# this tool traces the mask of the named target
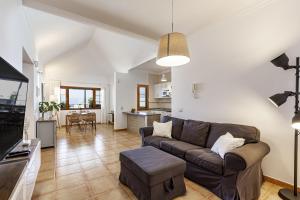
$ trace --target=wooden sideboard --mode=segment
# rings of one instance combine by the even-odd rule
[[[31,152],[28,156],[10,159],[5,159],[0,162],[0,200],[29,200],[31,199],[37,177],[38,173],[41,163],[41,142],[37,139],[33,139],[35,140],[31,140],[30,148]]]

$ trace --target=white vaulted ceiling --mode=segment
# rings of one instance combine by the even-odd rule
[[[39,58],[42,63],[46,64],[56,59],[62,55],[78,49],[88,45],[93,56],[104,58],[109,63],[109,67],[112,67],[111,71],[127,72],[129,69],[147,61],[155,56],[156,47],[155,42],[136,38],[131,35],[122,34],[114,31],[89,24],[86,24],[44,12],[29,8],[26,8],[26,13],[34,35],[36,47],[39,54]]]
[[[29,8],[26,8],[26,14],[31,26],[35,41],[35,44],[39,55],[39,59],[44,63],[48,62],[60,55],[69,51],[70,50],[83,43],[85,43],[90,39],[94,32],[94,27],[77,22],[50,14]]]
[[[99,55],[108,62],[113,71],[124,72],[154,58],[156,53],[157,42],[160,36],[170,31],[171,0],[70,0],[22,0],[27,9],[28,16],[35,36],[35,40],[40,59],[45,63],[49,62],[56,57],[72,50],[78,46],[89,42],[89,46],[95,57]],[[243,0],[239,1],[233,0],[212,0],[208,1],[200,0],[174,0],[174,13],[175,31],[181,31],[191,37],[194,33],[214,27],[222,26],[222,21],[226,21],[243,20],[245,16],[255,16],[256,13],[263,12],[263,9],[281,1],[279,0]],[[218,35],[217,39],[204,41],[213,47],[218,39],[217,47],[211,51],[221,51],[222,56],[224,48],[218,45],[225,41],[223,33],[227,33],[231,26],[227,26],[216,32],[211,28],[210,34],[214,35]],[[272,18],[264,27],[255,26],[251,30],[257,35],[263,34],[262,29],[271,34],[275,34],[267,28],[268,23],[272,23]],[[287,44],[280,49],[273,50],[279,52],[287,48],[291,44]],[[283,18],[282,23],[292,23],[288,19]],[[286,4],[296,4],[296,1],[290,0]],[[239,51],[243,52],[243,46],[241,45]],[[253,24],[260,24],[255,22],[253,17]],[[196,52],[190,52],[192,56]],[[245,37],[244,42],[248,41]],[[274,54],[272,51],[268,54]],[[228,52],[225,50],[224,55]]]
[[[158,39],[160,35],[170,32],[171,28],[171,0],[83,0],[29,0],[24,0],[25,5],[45,10],[49,12],[54,12],[58,14],[70,17],[74,17],[74,13],[82,17],[131,32],[155,39]],[[218,0],[211,0],[207,1],[203,0],[174,0],[174,16],[175,30],[188,34],[200,28],[210,24],[223,18],[238,13],[246,13],[266,5],[275,0],[241,0],[243,1],[229,0],[224,1]],[[73,12],[73,16],[69,14]]]

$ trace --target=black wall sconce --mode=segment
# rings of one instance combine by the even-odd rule
[[[295,114],[292,120],[292,126],[295,130],[294,135],[294,182],[293,191],[289,189],[280,189],[278,193],[278,194],[282,199],[287,200],[300,200],[300,194],[297,189],[297,179],[298,157],[298,138],[300,127],[300,121],[299,102],[299,67],[300,69],[299,62],[299,57],[296,58],[296,65],[294,66],[290,66],[289,63],[289,59],[286,54],[283,54],[271,61],[276,67],[279,67],[284,69],[285,70],[295,69],[296,71],[296,75],[295,73],[296,79],[295,83],[296,85],[296,90],[295,92],[289,91],[284,91],[286,92],[276,94],[270,97],[269,99],[274,105],[278,107],[285,103],[289,97],[294,97],[295,99]]]

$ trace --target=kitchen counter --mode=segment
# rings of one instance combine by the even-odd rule
[[[150,111],[151,112],[147,111],[140,111],[138,112],[133,112],[135,113],[129,112],[123,112],[124,114],[131,115],[144,116],[148,116],[159,115],[161,114],[154,113]]]
[[[139,129],[143,127],[152,126],[154,121],[160,121],[160,116],[162,115],[158,113],[148,112],[150,111],[146,111],[142,112],[137,112],[133,113],[129,112],[124,112],[122,113],[127,115],[127,130],[130,132],[135,133],[139,133]]]
[[[153,111],[159,111],[168,112],[172,112],[171,108],[151,108],[148,110]]]

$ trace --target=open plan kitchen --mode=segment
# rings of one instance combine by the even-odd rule
[[[142,81],[138,80],[134,86],[135,94],[136,106],[128,110],[122,111],[123,115],[126,119],[127,130],[134,133],[138,133],[140,128],[150,126],[152,126],[154,121],[160,121],[163,116],[171,116],[172,114],[171,108],[172,92],[171,71],[167,68],[154,68],[150,67],[151,63],[147,65],[140,66],[133,71],[129,72],[140,78],[144,76],[146,81]]]

